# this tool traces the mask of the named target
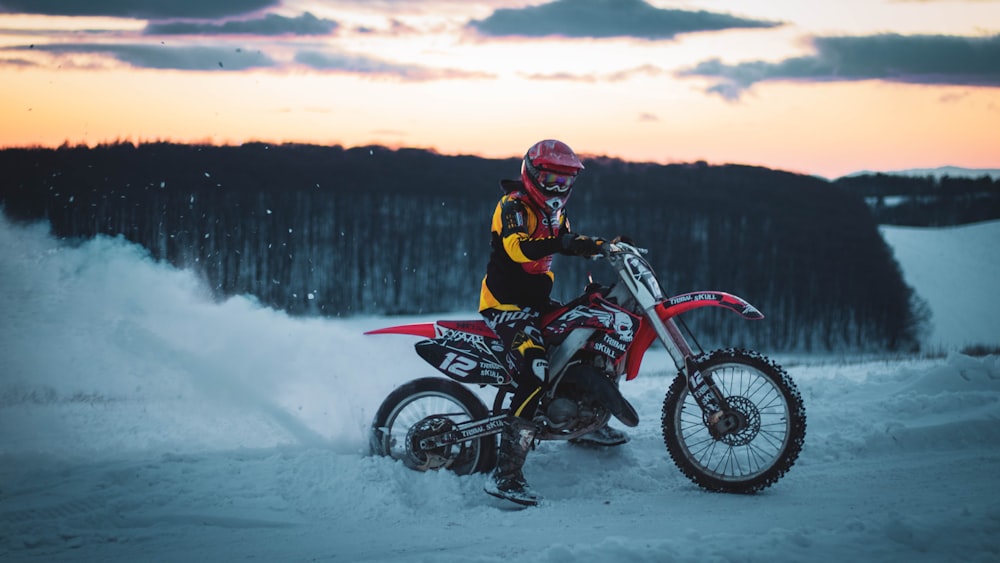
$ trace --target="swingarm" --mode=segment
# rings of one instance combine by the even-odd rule
[[[430,450],[451,445],[500,433],[507,418],[506,413],[489,417],[485,419],[475,420],[453,425],[446,431],[421,437],[414,444],[422,450]],[[441,415],[435,415],[435,419]]]

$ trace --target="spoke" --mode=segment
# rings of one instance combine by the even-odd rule
[[[748,444],[746,448],[749,456],[752,456],[760,461],[757,465],[758,469],[770,464],[773,460],[775,456],[773,455],[765,455],[762,448],[753,444]],[[775,453],[777,453],[776,449]]]
[[[447,397],[435,394],[429,394],[417,398],[402,407],[396,414],[395,418],[389,421],[387,435],[391,457],[398,460],[406,455],[407,446],[406,439],[411,428],[425,418],[434,415],[445,417],[459,423],[471,420],[471,416],[464,409],[462,405]],[[467,442],[463,442],[462,448],[467,447]]]
[[[748,398],[753,399],[757,393],[762,391],[767,394],[772,387],[769,381],[761,377],[756,377],[754,384],[749,386],[745,395]],[[759,402],[758,400],[754,400],[755,404]]]
[[[761,441],[767,442],[767,444],[773,447],[776,451],[780,451],[782,445],[784,441],[784,434],[779,434],[771,432],[762,432],[757,435],[761,438]]]
[[[738,457],[735,449],[731,447],[727,447],[725,454],[725,457],[727,470],[722,472],[723,474],[728,476],[739,475],[741,467],[740,468]]]
[[[702,440],[694,444],[690,444],[693,446],[698,446],[696,450],[689,449],[694,457],[700,460],[703,459],[707,460],[711,458],[711,454],[719,443],[710,437],[708,439]],[[709,454],[705,456],[699,455],[705,453]]]
[[[732,385],[733,379],[732,375],[727,375],[724,371],[719,373],[711,373],[709,374],[724,397],[732,394]]]
[[[771,408],[783,403],[783,399],[781,395],[775,391],[771,390],[773,392],[766,396],[768,400],[767,404],[762,401],[755,401],[760,411],[764,411]],[[783,407],[781,410],[784,411]]]

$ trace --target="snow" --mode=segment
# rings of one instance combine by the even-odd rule
[[[903,265],[904,278],[907,284],[917,289],[920,296],[929,303],[932,315],[932,329],[924,344],[929,347],[946,349],[974,344],[997,344],[1000,339],[1000,301],[995,296],[1000,276],[1000,220],[976,224],[934,229],[899,227],[882,227],[883,236],[893,250],[897,260]]]
[[[365,329],[420,320],[365,318],[345,320],[291,318],[242,297],[214,303],[194,275],[153,261],[142,250],[119,239],[102,238],[74,245],[55,241],[43,226],[19,227],[0,221],[0,560],[13,561],[480,561],[572,562],[641,561],[1000,561],[1000,357],[973,358],[957,352],[964,343],[1000,344],[995,298],[997,222],[951,229],[883,229],[909,280],[930,305],[937,325],[931,337],[947,354],[941,357],[780,356],[802,391],[808,415],[806,445],[798,462],[780,483],[755,496],[712,494],[696,488],[671,464],[660,439],[659,410],[673,368],[662,351],[651,351],[639,378],[622,386],[643,419],[628,445],[605,452],[546,442],[530,455],[524,471],[545,500],[539,507],[520,510],[482,494],[483,477],[413,472],[390,460],[366,456],[366,427],[382,398],[399,383],[433,372],[412,353],[412,337],[361,335]]]

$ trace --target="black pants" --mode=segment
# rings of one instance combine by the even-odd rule
[[[539,326],[541,312],[529,307],[517,310],[487,309],[481,312],[488,326],[496,332],[504,346],[504,352],[500,358],[512,375],[515,390],[510,407],[510,414],[527,419],[533,418],[539,402],[544,379],[548,366],[545,346]]]

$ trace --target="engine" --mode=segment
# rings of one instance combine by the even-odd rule
[[[638,424],[638,416],[632,406],[622,397],[615,384],[604,372],[592,363],[579,362],[570,365],[558,381],[556,391],[552,397],[543,399],[535,419],[546,439],[569,439],[579,436],[595,429],[606,423],[612,415],[628,426],[633,427]]]
[[[551,424],[556,425],[564,425],[577,417],[580,409],[575,402],[567,398],[558,397],[547,406],[546,413]]]
[[[544,404],[535,418],[535,422],[552,438],[562,438],[569,439],[590,431],[604,423],[609,417],[608,410],[594,402],[592,398],[584,396],[564,396],[559,396]]]

